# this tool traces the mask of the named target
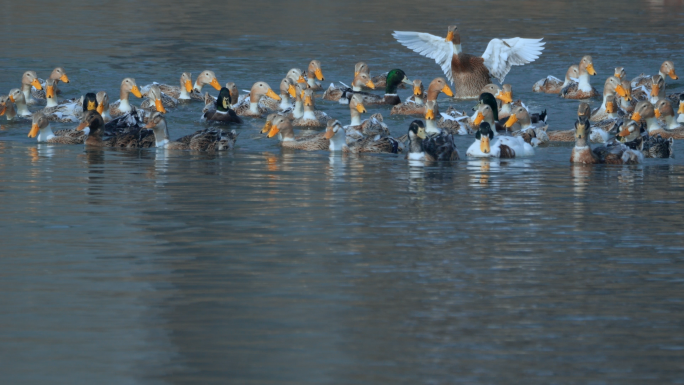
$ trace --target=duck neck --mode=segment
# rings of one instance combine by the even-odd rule
[[[566,75],[564,82],[561,87],[562,88],[564,88],[569,85],[574,81],[571,79]]]
[[[187,100],[191,99],[191,97],[189,93],[187,91],[184,84],[180,86],[180,94],[179,99],[183,100]]]
[[[419,154],[423,153],[423,149],[422,140],[416,136],[417,137],[411,138],[410,137],[409,144],[409,152],[413,154]]]
[[[358,86],[354,84],[352,86],[352,90],[357,92],[362,91],[362,90],[361,86]]]
[[[308,120],[316,120],[315,112],[314,111],[314,107],[310,105],[304,105],[304,108],[303,119]]]
[[[198,92],[201,92],[202,89],[204,85],[199,83],[199,79],[196,79],[195,83],[193,87],[194,90]]]
[[[279,106],[280,109],[283,110],[290,108],[291,106],[290,98],[288,93],[286,92],[287,93],[281,94],[281,100]]]
[[[158,148],[163,148],[170,142],[168,129],[165,121],[161,121],[153,130],[155,138],[155,146]]]
[[[454,50],[454,54],[458,55],[459,54],[462,52],[462,47],[460,43],[456,44],[452,42]]]
[[[298,119],[302,117],[304,115],[303,102],[300,100],[302,99],[297,99],[295,103],[295,106],[293,112],[293,117]]]
[[[589,81],[589,77],[590,75],[585,71],[584,73],[580,74],[579,79],[579,90],[583,92],[590,92],[593,90]]]
[[[45,128],[41,129],[40,130],[36,140],[39,142],[47,142],[47,141],[55,136],[53,132],[50,124],[48,124]]]
[[[347,146],[346,141],[346,134],[345,130],[340,128],[334,135],[330,140],[329,149],[331,151],[344,151]]]
[[[350,125],[352,126],[356,126],[361,124],[361,122],[360,113],[355,109],[350,109],[351,117],[351,121]]]
[[[604,91],[603,97],[603,101],[600,107],[600,111],[605,111],[606,109],[606,102],[608,98],[609,94],[608,94]]]
[[[575,147],[578,148],[590,148],[589,143],[586,136],[582,137],[584,138],[576,138]]]
[[[665,122],[668,129],[672,130],[680,127],[680,125],[677,121],[674,116],[670,115],[664,117]]]
[[[249,109],[252,114],[259,114],[258,106],[258,102],[254,102],[250,100],[250,102]]]
[[[647,124],[647,128],[648,132],[656,131],[657,130],[661,129],[660,125],[659,125],[657,120],[655,117],[645,118]]]
[[[385,95],[391,95],[393,96],[397,94],[397,90],[398,84],[396,84],[393,82],[391,82],[387,81],[385,91]]]
[[[17,113],[21,116],[31,116],[31,112],[29,111],[26,103],[22,101],[22,102],[17,101],[15,104],[17,108]]]
[[[502,104],[502,106],[499,112],[502,113],[506,113],[510,114],[511,112],[511,104],[509,103],[504,103],[506,104]]]
[[[58,106],[58,105],[57,101],[55,97],[50,97],[52,98],[47,98],[46,108],[47,107],[54,107]]]
[[[434,134],[440,134],[442,131],[436,124],[434,119],[426,119],[426,133],[431,135]]]
[[[9,121],[13,120],[16,116],[17,114],[13,102],[12,104],[9,100],[4,103],[6,103],[6,107],[5,114],[7,120]]]
[[[21,90],[24,95],[24,96],[26,103],[30,103],[32,101],[31,90],[32,85],[30,84],[22,84],[22,88]]]
[[[422,96],[414,95],[414,100],[415,104],[421,105],[425,104],[424,103]]]
[[[665,97],[665,90],[663,89],[661,89],[658,95],[654,96],[650,96],[650,103],[651,103],[655,105],[658,101],[660,99]]]
[[[677,121],[681,123],[684,123],[684,113],[679,113]],[[680,102],[680,104],[683,103],[684,103],[684,102]],[[9,111],[9,108],[8,109]]]
[[[132,109],[128,99],[128,95],[126,92],[126,97],[121,99],[119,105],[119,110],[124,113],[127,113],[131,111]]]
[[[631,106],[630,102],[625,99],[626,98],[620,97],[620,107],[624,109],[630,108]]]
[[[308,72],[307,75],[307,83],[311,88],[315,88],[317,85],[314,78],[315,74],[310,72]]]

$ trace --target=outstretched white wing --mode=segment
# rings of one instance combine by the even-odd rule
[[[505,77],[513,65],[523,65],[535,60],[540,56],[545,44],[541,39],[528,39],[515,37],[510,39],[494,39],[490,41],[482,57],[485,65],[488,69],[491,75],[503,83]]]
[[[424,56],[435,60],[441,67],[448,80],[453,84],[453,78],[451,68],[451,63],[454,53],[453,44],[444,38],[426,33],[402,31],[395,31],[392,36],[400,43],[410,49]]]

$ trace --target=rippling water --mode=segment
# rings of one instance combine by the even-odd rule
[[[27,138],[28,125],[0,122],[0,345],[1,383],[239,383],[243,384],[324,383],[681,383],[684,377],[683,284],[684,149],[677,143],[675,160],[649,160],[641,166],[571,166],[569,145],[540,148],[532,159],[497,162],[467,160],[448,165],[417,167],[396,156],[350,156],[285,151],[257,134],[262,121],[249,120],[241,128],[236,151],[214,155],[40,145]],[[366,60],[375,74],[400,66],[410,77],[428,81],[442,74],[433,62],[408,51],[390,38],[390,30],[421,30],[443,35],[448,23],[458,22],[466,51],[480,54],[491,37],[544,36],[549,45],[536,63],[513,69],[506,80],[532,109],[548,108],[550,129],[570,129],[578,103],[530,93],[533,82],[549,74],[560,76],[584,54],[592,54],[599,75],[591,79],[598,89],[616,65],[625,66],[630,78],[642,72],[654,73],[666,57],[682,68],[684,8],[680,2],[462,2],[451,4],[398,1],[382,4],[352,1],[329,4],[307,1],[281,5],[260,1],[242,3],[154,1],[108,5],[67,1],[46,5],[29,1],[3,5],[0,28],[6,39],[0,63],[2,92],[18,86],[22,73],[30,68],[45,78],[54,66],[64,66],[72,82],[61,87],[66,98],[103,88],[115,96],[122,78],[133,75],[140,85],[156,81],[176,84],[182,71],[214,70],[220,82],[235,81],[242,90],[263,79],[275,87],[289,67],[305,67],[312,58],[321,60],[326,81],[350,81],[355,61]],[[199,129],[200,104],[190,104],[168,114],[172,138]],[[388,108],[379,108],[394,134],[404,134],[411,118],[390,117]],[[347,107],[320,101],[317,107],[344,121],[349,119]],[[473,138],[457,139],[462,154]],[[669,90],[682,90],[683,82],[669,80]],[[451,103],[440,99],[443,110]]]

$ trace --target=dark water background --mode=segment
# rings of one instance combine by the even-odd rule
[[[288,152],[257,134],[263,121],[249,120],[241,129],[236,151],[217,155],[84,149],[80,146],[39,145],[27,138],[28,124],[7,123],[2,117],[0,133],[0,383],[47,383],[151,384],[230,383],[248,384],[527,383],[656,384],[684,382],[684,219],[684,150],[677,142],[675,160],[650,160],[637,167],[570,166],[570,145],[539,148],[534,158],[507,162],[462,161],[452,165],[413,167],[395,156],[340,157],[324,152]],[[33,69],[43,78],[58,64],[65,68],[72,82],[61,87],[66,98],[105,88],[116,101],[121,78],[133,76],[140,86],[155,81],[176,84],[182,71],[215,70],[220,83],[235,81],[242,90],[261,79],[276,87],[288,69],[321,59],[326,81],[350,81],[355,61],[366,60],[374,74],[398,67],[426,82],[442,74],[435,63],[409,51],[391,39],[391,30],[417,30],[443,35],[449,23],[458,23],[466,52],[482,53],[491,37],[544,37],[548,47],[536,63],[514,68],[505,80],[532,110],[548,109],[550,129],[570,129],[578,102],[530,93],[533,82],[549,74],[561,77],[569,65],[591,53],[598,75],[591,80],[599,90],[615,66],[625,66],[629,79],[643,72],[654,73],[664,59],[672,59],[684,76],[684,5],[679,1],[565,2],[520,1],[394,2],[227,2],[207,1],[45,2],[25,1],[2,4],[1,23],[0,92],[19,86],[22,72]],[[201,128],[197,102],[172,111],[168,117],[172,138]],[[395,135],[403,134],[412,118],[390,117],[388,108],[378,108]],[[347,122],[348,108],[319,100],[317,107]],[[669,80],[668,91],[682,90],[684,82]],[[458,146],[463,154],[473,138],[462,137]],[[443,111],[452,103],[445,98],[439,100]],[[458,107],[469,110],[473,102],[460,102]]]

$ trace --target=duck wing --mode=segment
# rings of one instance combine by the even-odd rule
[[[433,59],[442,69],[448,80],[453,84],[453,78],[451,64],[454,53],[453,44],[441,37],[426,33],[403,31],[394,31],[393,36],[398,42],[423,56]]]
[[[541,54],[544,48],[545,43],[540,39],[529,39],[516,37],[509,39],[492,39],[489,43],[482,57],[484,60],[484,65],[488,68],[491,75],[499,80],[502,84],[506,75],[514,65],[523,65],[536,60]]]

